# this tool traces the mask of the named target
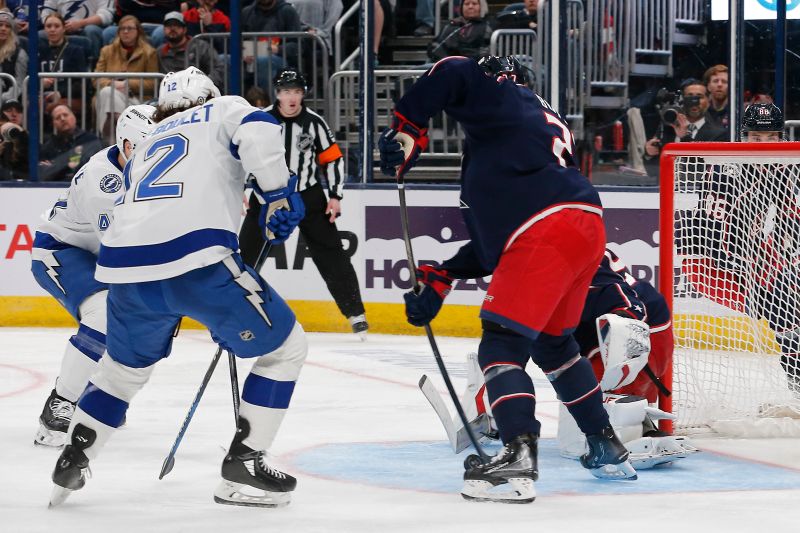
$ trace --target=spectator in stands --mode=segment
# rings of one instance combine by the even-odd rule
[[[300,20],[302,29],[310,33],[317,35],[324,40],[328,48],[329,53],[332,53],[332,36],[334,27],[343,10],[343,5],[342,0],[288,0],[297,12]]]
[[[526,0],[523,2],[510,4],[497,13],[495,23],[496,29],[531,29],[535,30],[537,27],[537,12],[539,0]]]
[[[4,101],[0,107],[0,114],[2,114],[2,120],[21,126],[22,126],[24,117],[23,112],[23,107],[18,100],[13,99],[11,100]]]
[[[295,9],[285,0],[256,0],[255,3],[243,9],[242,14],[242,32],[264,32],[268,33],[283,32],[297,32],[302,31],[299,17]],[[270,53],[259,53],[259,42],[246,41],[245,45],[252,43],[246,50],[243,58],[248,72],[255,72],[255,82],[262,87],[267,87],[270,79],[288,64],[297,64],[297,56],[299,52],[295,42],[286,42],[282,43],[277,39],[271,39],[265,43],[270,47]]]
[[[651,175],[658,175],[658,159],[663,145],[672,142],[723,142],[729,140],[729,131],[718,125],[708,114],[709,102],[708,91],[704,82],[691,78],[681,83],[682,111],[677,113],[677,120],[671,124],[663,124],[663,133],[652,138],[645,144],[645,150],[644,159]]]
[[[102,148],[102,144],[99,138],[92,133],[78,129],[76,117],[70,108],[65,105],[59,105],[54,109],[52,114],[55,133],[45,142],[40,151],[39,178],[43,181],[69,181],[80,167],[84,165],[88,159]]]
[[[200,34],[209,33],[221,33],[230,32],[230,20],[228,16],[219,9],[216,8],[217,0],[198,0],[197,5],[190,8],[183,13],[185,21],[187,25],[189,35],[193,37]],[[221,54],[224,49],[221,42],[214,41],[214,46]]]
[[[119,19],[118,35],[113,42],[102,49],[96,68],[96,72],[117,72],[144,73],[159,72],[157,51],[146,42],[145,33],[138,19],[130,14]],[[95,100],[96,108],[97,130],[104,138],[111,136],[111,130],[117,119],[116,115],[122,112],[127,106],[140,103],[154,98],[156,79],[129,78],[113,80],[109,78],[99,78],[97,82],[98,93]]]
[[[184,11],[188,9],[188,5],[185,1],[177,0],[116,0],[118,17],[123,17],[127,15],[133,15],[139,20],[146,36],[154,48],[160,47],[164,41],[164,29],[162,22],[167,13],[174,11]],[[112,25],[103,31],[103,45],[109,45],[117,35],[116,27]]]
[[[388,0],[374,0],[373,14],[374,22],[373,50],[375,57],[375,66],[377,66],[379,61],[379,51],[384,28],[388,20],[391,20],[392,7]]]
[[[480,0],[463,0],[461,6],[462,15],[451,20],[442,29],[438,36],[429,44],[427,53],[430,59],[434,62],[449,56],[463,56],[477,59],[482,56],[488,54],[488,47],[492,29],[490,27],[485,17],[486,11],[482,8]]]
[[[435,17],[434,16],[434,6],[435,0],[416,0],[416,9],[415,13],[416,27],[413,33],[414,36],[419,37],[433,36],[434,32]]]
[[[245,93],[244,97],[250,105],[260,108],[265,108],[269,106],[271,102],[265,90],[257,86],[251,86]]]
[[[7,9],[14,15],[16,22],[16,26],[18,35],[24,35],[27,33],[28,25],[28,6],[25,0],[0,0],[0,9]],[[37,3],[41,6],[42,2],[41,0]]]
[[[65,22],[65,27],[67,35],[79,35],[88,39],[90,52],[93,57],[98,57],[102,44],[103,28],[111,24],[113,18],[114,0],[86,0],[80,3],[73,0],[44,0],[44,4],[41,10],[41,19],[43,26],[49,14],[57,12],[61,14]],[[39,38],[46,39],[45,32],[40,31]]]
[[[4,115],[0,112],[0,180],[25,180],[29,178],[28,159],[28,135],[21,125],[8,121]]]
[[[44,30],[47,37],[47,41],[40,41],[39,48],[40,72],[88,72],[86,52],[83,48],[67,39],[64,19],[59,13],[53,12],[46,16],[44,23]],[[81,80],[75,79],[41,78],[41,85],[44,92],[44,108],[45,114],[49,115],[55,106],[61,104],[68,104],[76,113],[80,113],[83,104]]]
[[[728,94],[729,75],[727,66],[719,64],[713,66],[706,70],[703,77],[703,82],[706,86],[710,96],[710,105],[708,111],[709,116],[724,128],[729,128],[730,116],[730,108]]]
[[[194,40],[187,34],[187,26],[181,13],[176,11],[167,14],[164,19],[165,43],[157,50],[161,73],[176,72],[191,66],[195,66],[207,74],[218,87],[224,87],[224,67],[210,43],[203,40]]]
[[[2,85],[2,93],[0,101],[5,101],[11,99],[16,99],[20,96],[20,92],[24,79],[27,75],[28,63],[28,56],[25,50],[20,46],[16,31],[16,22],[10,11],[3,9],[0,13],[0,71],[15,77],[16,85],[10,83],[4,80],[0,81]]]

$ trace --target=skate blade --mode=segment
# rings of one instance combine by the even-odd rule
[[[291,492],[274,492],[266,491],[247,485],[223,480],[214,492],[214,501],[221,504],[230,505],[273,508],[286,506],[291,502]]]
[[[535,485],[533,480],[529,478],[509,478],[508,483],[493,486],[490,482],[481,480],[466,480],[462,489],[461,494],[464,499],[471,501],[505,503],[521,504],[534,502],[536,496]]]
[[[38,430],[34,440],[35,445],[54,448],[62,448],[66,443],[67,432],[64,432],[51,430],[40,424],[39,430]]]
[[[608,464],[598,468],[590,469],[590,471],[597,479],[620,480],[635,480],[638,478],[636,471],[631,464],[629,460],[623,462],[618,464]]]
[[[48,508],[53,508],[58,506],[65,502],[68,497],[75,491],[62,487],[58,485],[54,485],[51,495],[49,503]]]

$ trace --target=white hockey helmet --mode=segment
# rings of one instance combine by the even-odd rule
[[[154,124],[152,117],[156,110],[154,106],[142,104],[127,107],[121,114],[116,125],[116,144],[124,160],[126,160],[124,149],[124,140],[131,142],[133,148],[147,136],[152,131]]]
[[[212,98],[221,96],[220,92],[211,79],[198,68],[191,66],[181,71],[167,73],[161,82],[159,90],[158,106],[163,109],[187,109],[204,103]]]

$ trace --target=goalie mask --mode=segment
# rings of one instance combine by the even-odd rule
[[[742,121],[741,135],[743,140],[749,138],[748,133],[752,132],[767,133],[774,133],[778,135],[774,138],[769,140],[779,141],[783,139],[784,129],[784,120],[782,111],[776,105],[769,103],[759,103],[748,106],[744,111]]]
[[[478,60],[478,64],[483,70],[485,74],[499,82],[505,79],[508,79],[519,85],[527,86],[528,82],[527,69],[521,65],[519,61],[513,56],[484,56]]]
[[[149,134],[153,127],[154,123],[152,117],[156,110],[153,106],[143,104],[139,105],[130,106],[123,111],[118,120],[116,126],[116,145],[122,156],[127,162],[127,158],[124,149],[124,144],[126,140],[131,143],[131,150]]]
[[[158,106],[162,109],[186,109],[203,104],[212,98],[219,97],[221,93],[210,78],[199,69],[191,66],[181,71],[167,73],[161,81],[158,98]]]

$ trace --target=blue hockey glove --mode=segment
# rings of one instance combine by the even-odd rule
[[[380,166],[383,173],[389,176],[395,176],[402,177],[415,165],[420,153],[427,148],[429,141],[427,134],[427,128],[422,128],[413,123],[395,111],[392,125],[381,136],[378,144],[381,157]],[[398,144],[402,153],[402,159],[400,159],[396,144]]]
[[[429,265],[423,265],[416,269],[418,282],[422,285],[420,292],[410,291],[404,294],[406,306],[407,321],[414,326],[422,327],[431,322],[436,316],[442,307],[444,299],[450,292],[453,280],[447,271],[439,269]]]
[[[267,192],[261,191],[257,184],[253,184],[256,197],[262,205],[259,215],[259,224],[262,229],[263,235],[267,242],[271,244],[280,244],[286,241],[305,215],[305,206],[300,194],[296,191],[298,179],[296,175],[292,174],[286,187]]]

